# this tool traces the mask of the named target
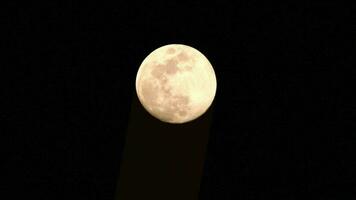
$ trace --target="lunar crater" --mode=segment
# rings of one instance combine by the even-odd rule
[[[166,53],[167,51],[167,54],[174,54],[176,51],[176,49],[171,47],[172,48],[167,49]]]
[[[188,54],[184,52],[180,52],[177,56],[178,60],[181,62],[186,62],[191,60],[191,58]]]

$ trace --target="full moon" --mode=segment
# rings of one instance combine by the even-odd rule
[[[209,61],[201,52],[194,48],[183,44],[170,44],[158,48],[149,54],[142,62],[138,70],[136,78],[136,92],[140,102],[147,111],[153,116],[163,122],[176,124],[185,123],[196,119],[205,113],[211,105],[215,96],[217,85],[214,69]]]

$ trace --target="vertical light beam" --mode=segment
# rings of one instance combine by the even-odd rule
[[[116,199],[121,200],[139,200],[143,199],[166,200],[198,200],[200,186],[209,134],[212,107],[202,116],[196,120],[182,124],[173,124],[161,122],[146,112],[140,103],[136,95],[134,95],[128,127],[127,131],[126,140],[118,184]]]

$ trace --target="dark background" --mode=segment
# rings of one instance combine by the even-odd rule
[[[29,199],[114,199],[132,100],[136,98],[134,84],[136,73],[141,62],[148,53],[160,46],[171,43],[182,43],[195,47],[208,57],[214,67],[218,82],[218,88],[212,112],[211,130],[201,185],[200,199],[282,199],[286,200],[311,198],[316,199],[356,199],[355,112],[354,84],[355,74],[355,16],[352,12],[352,6],[331,4],[326,1],[273,4],[269,2],[239,1],[233,3],[174,3],[167,1],[157,4],[147,1],[137,2],[117,1],[109,3],[67,2],[20,3],[12,1],[2,7],[1,18],[1,46],[6,52],[0,60],[1,87],[0,132],[1,149],[0,199],[19,199],[24,196]]]

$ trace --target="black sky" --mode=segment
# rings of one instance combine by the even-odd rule
[[[131,102],[136,99],[134,83],[138,67],[148,53],[160,46],[171,43],[182,43],[195,47],[208,57],[214,67],[219,85],[213,107],[209,141],[201,185],[200,198],[205,200],[256,199],[304,199],[309,196],[315,199],[352,199],[356,197],[356,158],[354,154],[356,142],[354,83],[355,76],[355,17],[351,6],[323,2],[301,1],[294,3],[258,3],[254,1],[238,1],[233,3],[179,3],[165,2],[158,5],[146,0],[136,4],[128,2],[86,3],[72,2],[17,3],[13,1],[7,4],[2,15],[2,47],[6,52],[1,60],[0,74],[5,76],[1,80],[0,138],[2,149],[0,199],[20,199],[23,195],[30,199],[113,199],[115,193],[130,114]]]

